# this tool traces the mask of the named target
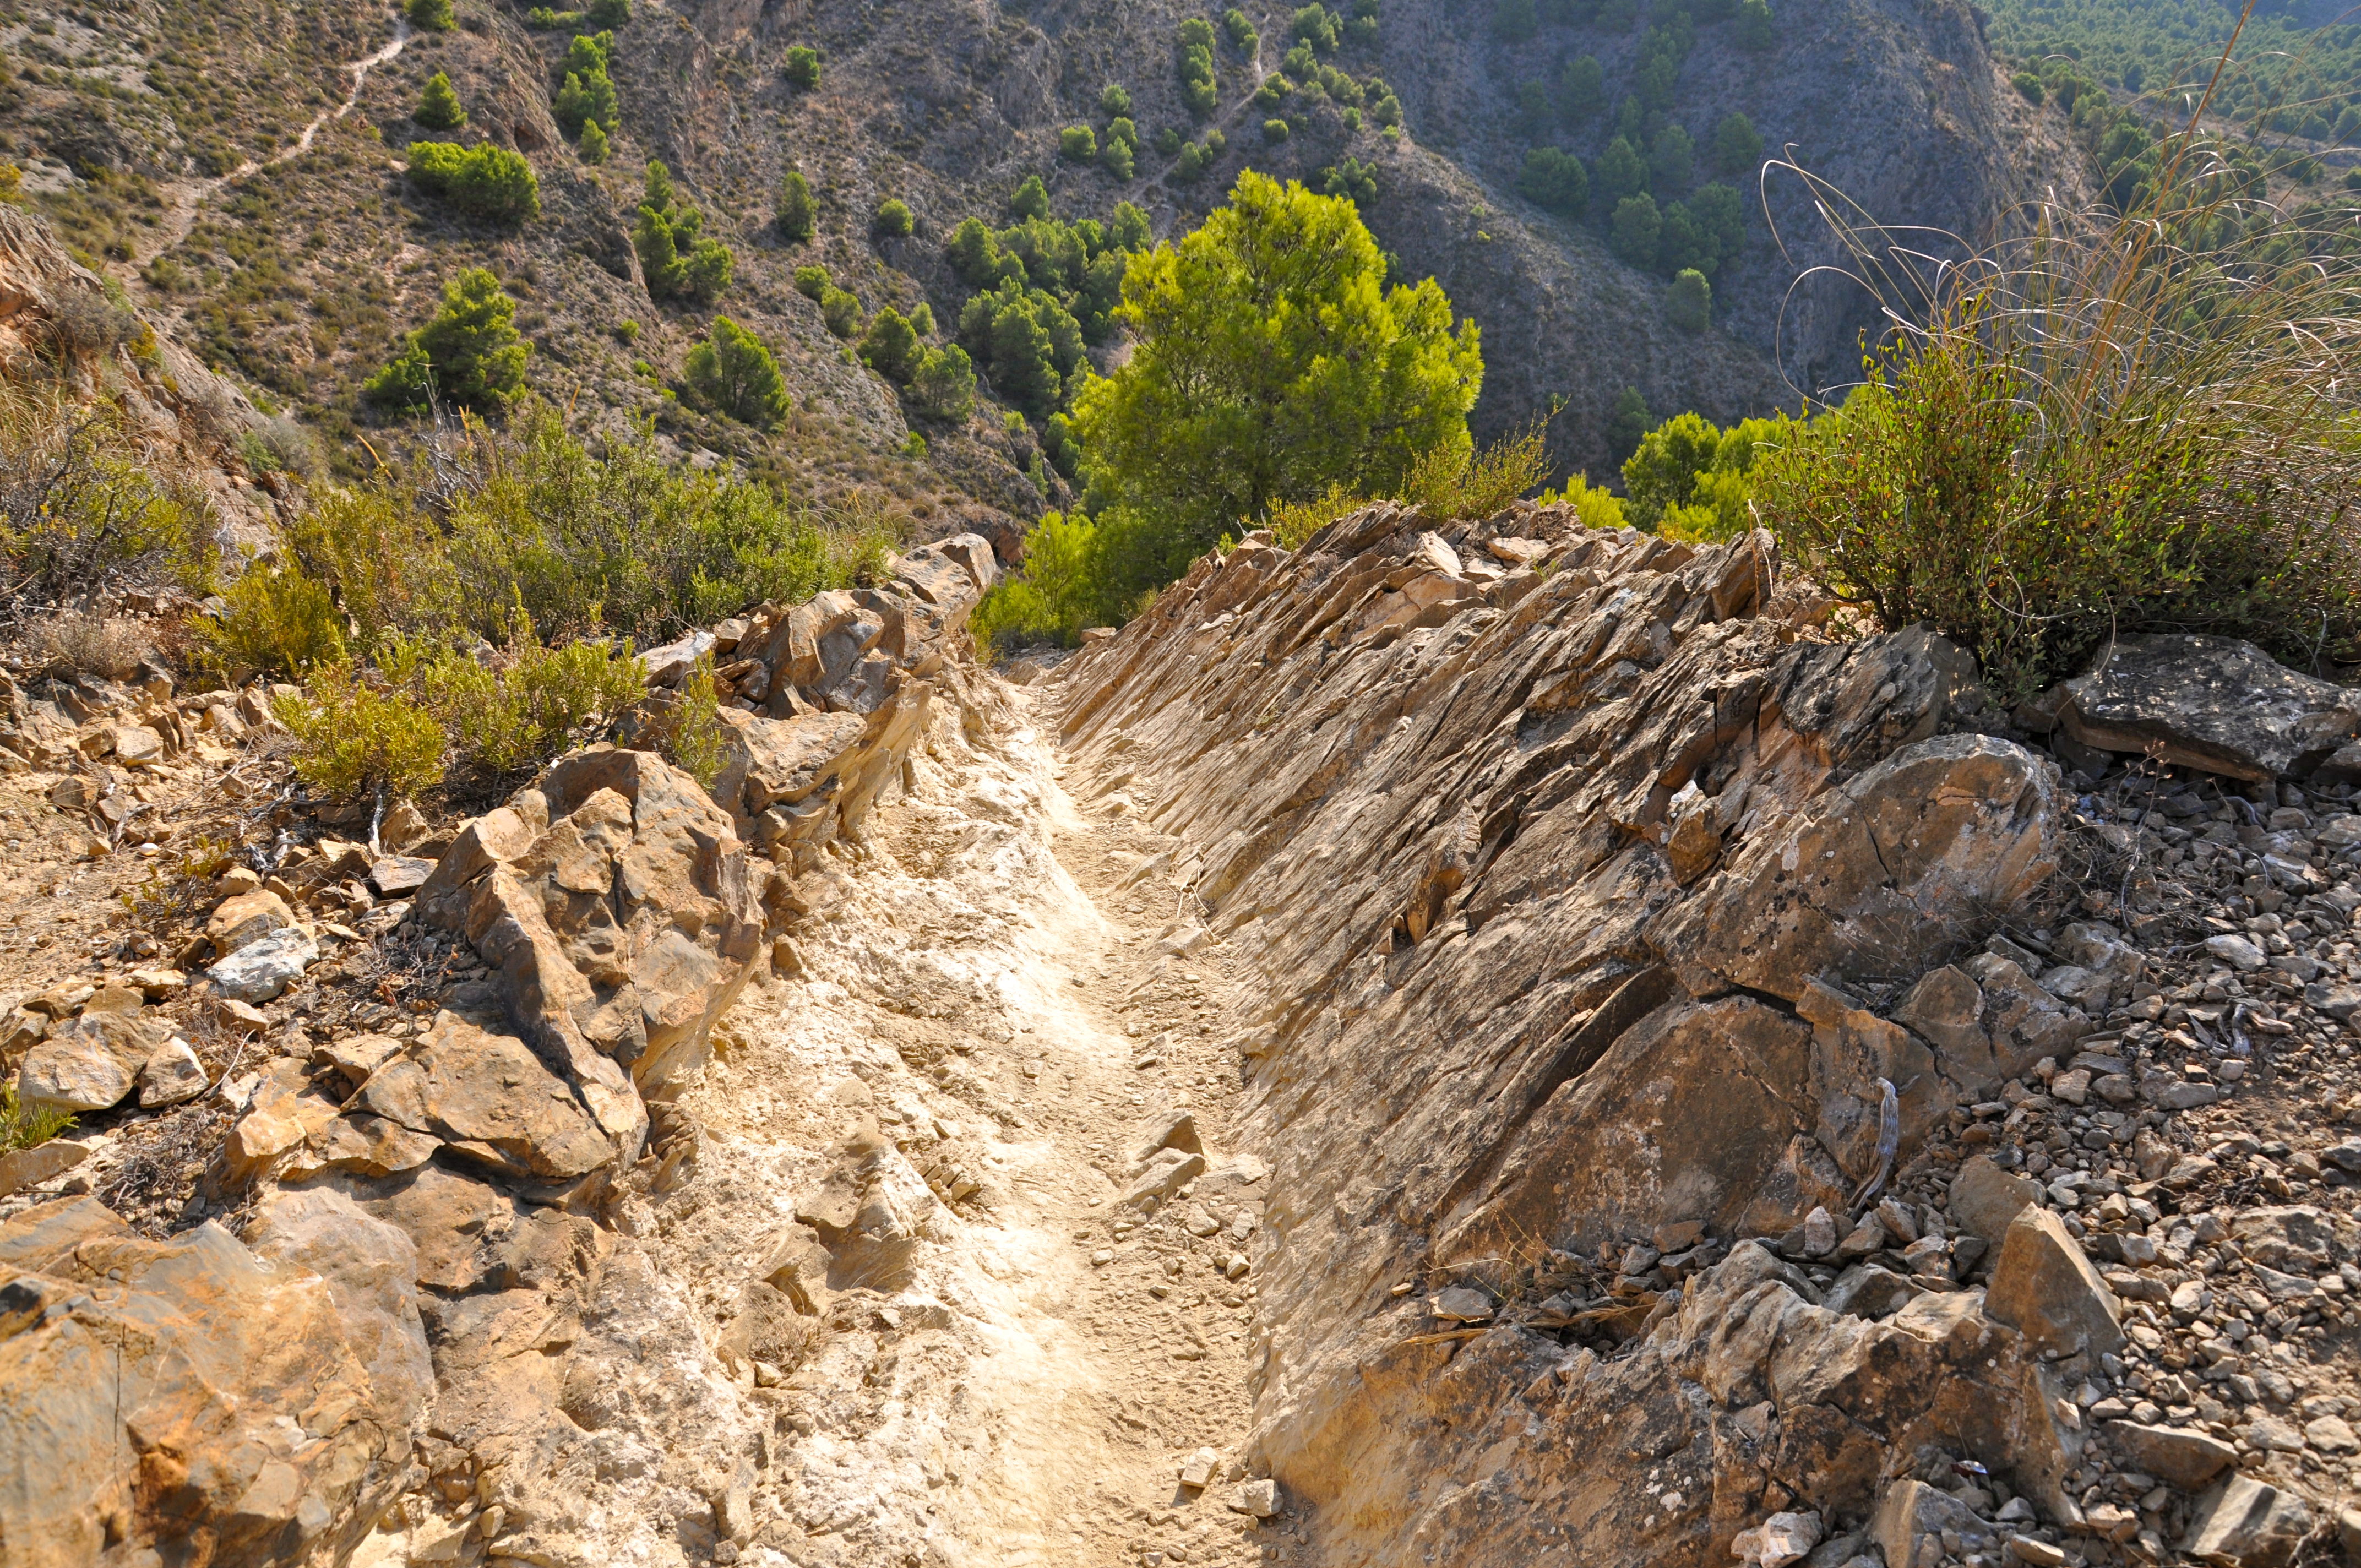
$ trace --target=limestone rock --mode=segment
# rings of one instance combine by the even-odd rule
[[[2029,1208],[2021,1211],[2007,1227],[1993,1272],[1986,1309],[1994,1319],[2020,1329],[2033,1343],[2062,1355],[2086,1351],[2093,1355],[2118,1352],[2124,1344],[2118,1301],[2057,1216],[2046,1209]]]
[[[1740,1532],[1733,1541],[1731,1551],[1741,1560],[1758,1568],[1784,1568],[1807,1556],[1822,1539],[1823,1526],[1818,1513],[1780,1512],[1772,1513],[1762,1524]]]
[[[155,1109],[184,1102],[203,1092],[208,1084],[208,1072],[188,1042],[175,1036],[155,1049],[142,1066],[138,1078],[141,1108]]]
[[[225,958],[261,938],[295,925],[293,914],[280,894],[258,887],[224,899],[209,918],[204,931],[217,958]]]
[[[2180,1549],[2202,1562],[2233,1561],[2240,1568],[2287,1568],[2312,1529],[2312,1514],[2302,1497],[2235,1473],[2198,1502]]]
[[[75,1139],[52,1138],[41,1144],[0,1154],[0,1197],[10,1196],[76,1168],[88,1158],[89,1147]]]
[[[292,926],[272,930],[246,943],[205,971],[221,995],[232,1001],[257,1003],[272,1001],[301,978],[320,955],[315,939],[301,928]]]
[[[291,1243],[270,1267],[214,1222],[159,1243],[137,1236],[91,1198],[43,1205],[0,1226],[0,1261],[13,1271],[12,1336],[0,1343],[0,1474],[11,1477],[7,1509],[11,1561],[40,1565],[98,1562],[105,1550],[137,1558],[205,1541],[215,1561],[269,1565],[342,1558],[397,1495],[410,1455],[410,1420],[419,1409],[425,1349],[414,1317],[366,1305],[367,1286],[341,1293],[304,1265],[313,1259],[355,1274],[335,1254],[356,1238],[346,1228],[327,1251]]]
[[[1903,1479],[1887,1488],[1871,1522],[1869,1534],[1881,1549],[1888,1564],[1905,1564],[1920,1563],[1920,1542],[1931,1537],[1939,1539],[1946,1530],[1960,1537],[1990,1533],[1970,1508],[1951,1496],[1916,1479]]]
[[[2182,1490],[2196,1491],[2236,1461],[2236,1450],[2229,1443],[2201,1431],[2187,1429],[2145,1425],[2126,1420],[2114,1420],[2105,1426],[2107,1435],[2134,1468]]]
[[[2252,781],[2308,774],[2361,731],[2361,701],[2352,690],[2287,669],[2252,644],[2222,637],[2166,634],[2121,638],[2101,653],[2092,672],[2065,684],[2059,721],[2077,742],[2095,749],[2154,756],[2169,764]]]
[[[86,1014],[53,1026],[44,1040],[27,1051],[18,1073],[18,1095],[27,1106],[48,1106],[72,1112],[97,1112],[111,1108],[132,1092],[143,1067],[160,1042],[161,1026],[131,1014]]]
[[[1963,1162],[1948,1192],[1951,1219],[1962,1229],[1998,1249],[2003,1245],[2010,1226],[2021,1212],[2037,1202],[2038,1187],[2031,1179],[2002,1169],[1986,1156],[1975,1155]]]

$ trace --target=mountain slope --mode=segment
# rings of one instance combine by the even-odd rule
[[[686,446],[730,454],[819,502],[887,506],[927,532],[993,512],[1017,521],[1068,494],[1041,460],[1038,439],[988,403],[963,424],[917,421],[791,285],[795,267],[821,264],[871,312],[928,302],[947,334],[967,292],[942,258],[943,241],[968,214],[1005,224],[1009,192],[1040,172],[1060,216],[1107,218],[1121,199],[1145,207],[1159,237],[1192,224],[1246,165],[1317,182],[1345,165],[1374,230],[1411,276],[1433,273],[1487,333],[1488,385],[1476,424],[1491,437],[1565,404],[1550,433],[1559,466],[1606,467],[1608,411],[1628,384],[1661,413],[1693,406],[1727,420],[1845,377],[1871,313],[1840,289],[1788,285],[1829,251],[1794,181],[1770,184],[1776,236],[1748,176],[1743,249],[1715,276],[1719,326],[1689,337],[1664,318],[1661,275],[1615,259],[1600,225],[1548,214],[1515,192],[1526,148],[1537,135],[1594,164],[1616,130],[1615,111],[1536,126],[1517,94],[1585,53],[1601,60],[1609,105],[1627,93],[1663,12],[1553,22],[1511,43],[1485,9],[1381,0],[1374,38],[1352,33],[1318,64],[1353,85],[1257,104],[1254,90],[1286,63],[1289,12],[1250,6],[1259,46],[1215,48],[1218,104],[1209,121],[1190,113],[1174,65],[1182,5],[997,5],[928,0],[891,7],[714,0],[641,5],[612,49],[621,118],[607,164],[587,165],[562,136],[549,104],[573,27],[534,30],[518,7],[459,0],[456,31],[410,36],[390,12],[325,27],[249,0],[210,10],[162,0],[91,29],[27,13],[0,49],[67,60],[21,71],[0,124],[35,204],[245,382],[312,411],[348,468],[371,461],[350,432],[384,441],[358,389],[463,265],[490,265],[520,300],[536,386],[589,424],[653,417]],[[2025,195],[2080,179],[2055,120],[2005,89],[1967,5],[1848,0],[1781,9],[1768,50],[1749,53],[1726,22],[1700,22],[1650,138],[1676,123],[1701,148],[1732,110],[1886,220],[1984,235]],[[402,177],[402,148],[424,133],[408,118],[434,72],[448,73],[471,120],[456,136],[522,151],[540,176],[542,215],[514,230],[465,219]],[[650,301],[629,243],[642,164],[658,157],[737,256],[735,282],[712,308]],[[684,407],[668,392],[717,310],[752,327],[780,354],[796,411],[771,437]],[[1131,179],[1059,159],[1060,127],[1109,125],[1095,105],[1109,82],[1128,88],[1142,145]],[[778,180],[796,167],[818,196],[818,237],[791,247],[770,225]],[[1383,82],[1401,100],[1401,135],[1337,101]],[[1181,155],[1158,149],[1221,127],[1227,146],[1192,182]],[[917,213],[910,238],[873,239],[871,215],[890,196]],[[789,48],[818,48],[823,78],[806,91],[784,75]],[[93,104],[142,136],[69,135]],[[264,160],[317,122],[309,151],[240,174],[240,162]],[[180,84],[194,77],[227,99],[203,108]],[[354,87],[351,64],[400,45]],[[1708,178],[1660,179],[1666,201]],[[1261,125],[1277,113],[1291,133],[1273,143]]]

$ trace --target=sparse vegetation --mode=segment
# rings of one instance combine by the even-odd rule
[[[631,236],[651,296],[659,299],[676,296],[708,304],[727,291],[733,274],[734,258],[727,247],[702,233],[703,214],[677,198],[667,167],[660,160],[651,160],[646,168],[644,192]]]
[[[302,695],[280,697],[271,704],[274,716],[287,727],[295,743],[291,762],[297,776],[312,788],[332,795],[348,797],[379,791],[397,797],[419,794],[441,782],[446,739],[443,727],[421,705],[401,691],[379,689],[350,664],[339,662],[313,671]]]
[[[152,453],[139,426],[120,404],[105,399],[80,407],[57,385],[0,381],[0,563],[5,563],[7,598],[52,603],[90,593],[114,578],[205,582],[213,567],[214,519],[200,484]]]

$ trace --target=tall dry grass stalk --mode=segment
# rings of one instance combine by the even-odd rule
[[[2003,692],[2018,696],[2075,669],[2114,632],[2198,630],[2246,637],[2299,664],[2361,659],[2361,425],[2355,417],[2361,367],[2361,236],[2351,208],[2290,211],[2246,186],[2200,127],[2203,101],[2158,148],[2150,195],[2132,211],[2037,203],[2007,236],[1978,249],[1949,235],[1883,227],[1838,191],[1790,160],[1771,169],[1803,182],[1845,258],[1835,269],[1872,293],[1886,324],[1854,388],[1817,397],[1824,414],[1766,456],[1756,495],[1766,520],[1830,588],[1895,625],[1927,620],[1972,648]]]

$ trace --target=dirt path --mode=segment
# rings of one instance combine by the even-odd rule
[[[248,159],[224,175],[204,180],[170,182],[164,187],[170,202],[163,226],[165,236],[156,248],[156,255],[167,252],[185,239],[203,205],[226,186],[240,182],[264,169],[283,163],[310,150],[318,134],[328,123],[346,117],[355,109],[370,71],[400,55],[414,34],[407,20],[397,20],[393,38],[377,51],[340,67],[351,76],[351,86],[344,100],[335,107],[314,115],[294,141],[263,159]]]
[[[1248,1406],[1252,1258],[1267,1179],[1227,1132],[1239,1079],[1223,1020],[1232,1001],[1227,957],[1195,927],[1174,842],[1140,826],[1128,796],[1059,766],[1018,700],[1018,720],[987,751],[932,741],[908,797],[873,817],[864,862],[849,869],[842,908],[798,952],[802,973],[747,996],[730,1018],[727,1051],[687,1102],[706,1137],[694,1179],[653,1205],[648,1225],[665,1273],[705,1277],[696,1294],[726,1299],[752,1237],[773,1234],[843,1172],[865,1171],[864,1235],[909,1241],[906,1270],[840,1279],[825,1341],[776,1388],[757,1388],[790,1432],[755,1503],[769,1543],[800,1564],[926,1562],[961,1564],[1242,1563],[1285,1557],[1293,1526],[1234,1511]],[[1191,1114],[1208,1168],[1151,1218],[1120,1203],[1142,1136],[1182,1109]],[[1202,1447],[1224,1462],[1202,1490],[1178,1484],[1180,1464]]]

